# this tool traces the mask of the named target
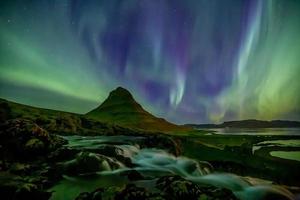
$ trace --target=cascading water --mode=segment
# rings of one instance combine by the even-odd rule
[[[132,165],[131,167],[121,164],[117,164],[117,169],[111,166],[113,162],[118,163],[123,163],[107,157],[106,169],[97,172],[91,180],[90,175],[87,181],[85,176],[79,177],[65,176],[65,180],[50,190],[56,191],[51,199],[59,199],[59,191],[66,191],[68,186],[82,188],[86,185],[86,190],[92,190],[98,187],[122,184],[127,182],[118,175],[125,172],[134,170],[137,171],[149,180],[165,175],[179,175],[184,178],[198,184],[205,184],[228,189],[232,191],[239,199],[246,200],[255,200],[264,199],[265,194],[270,193],[280,196],[284,199],[294,199],[293,195],[287,190],[281,187],[273,185],[265,181],[257,179],[247,178],[227,173],[217,173],[213,172],[213,168],[208,162],[198,161],[185,157],[176,157],[161,149],[147,148],[140,148],[138,144],[144,137],[122,136],[100,136],[92,137],[71,136],[65,137],[69,142],[68,147],[76,149],[96,151],[113,146],[114,151],[117,155],[122,156],[131,160]],[[79,190],[71,191],[75,193],[73,197],[77,195]]]

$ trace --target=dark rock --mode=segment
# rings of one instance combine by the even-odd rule
[[[53,129],[54,130],[58,130],[63,133],[70,133],[75,134],[73,133],[81,132],[81,127],[82,129],[81,122],[81,118],[74,115],[68,114],[60,114],[55,120],[55,126],[51,128]],[[48,127],[50,128],[52,127]]]
[[[11,164],[9,171],[15,174],[23,174],[27,173],[30,169],[30,165],[29,164],[21,163],[16,162],[16,163]]]
[[[150,198],[151,194],[144,188],[135,186],[134,184],[130,184],[126,185],[125,189],[120,192],[115,196],[115,200],[134,200],[139,199],[141,200],[145,199],[145,200]]]
[[[64,173],[71,175],[78,175],[89,174],[94,173],[100,171],[104,171],[121,168],[122,166],[123,165],[116,160],[99,154],[87,152],[81,152],[77,154],[75,159],[65,162],[63,166]]]
[[[112,145],[108,144],[99,147],[96,149],[88,149],[88,151],[89,151],[101,154],[106,156],[115,158],[116,159],[124,164],[128,167],[133,167],[134,165],[131,161],[131,157],[136,153],[129,150],[123,149],[120,147],[116,145]]]
[[[62,174],[61,170],[57,167],[51,167],[49,166],[39,172],[39,177],[45,177],[40,184],[43,185],[44,188],[47,188],[53,185],[57,182],[62,179]]]
[[[60,148],[59,148],[52,152],[50,154],[48,157],[49,160],[53,162],[57,162],[62,161],[69,160],[73,159],[76,155],[78,152],[79,154],[79,150],[70,148],[68,147],[62,147]]]
[[[65,143],[65,140],[55,135],[50,135],[48,132],[29,120],[21,119],[12,119],[14,120],[9,120],[4,123],[0,125],[0,144],[2,151],[0,157],[6,160],[12,160],[19,159],[24,160],[29,159],[33,159],[37,156],[44,155]]]
[[[224,188],[220,188],[213,186],[202,185],[198,185],[179,176],[166,176],[159,178],[156,183],[156,187],[160,190],[164,192],[164,197],[167,199],[181,199],[210,200],[235,200],[237,199],[234,195],[230,190]]]
[[[57,135],[50,135],[49,141],[49,145],[48,147],[49,151],[53,151],[57,149],[58,148],[63,147],[61,146],[67,144],[67,140],[66,140],[63,138]]]
[[[40,189],[37,185],[27,182],[19,176],[14,175],[9,173],[2,173],[4,172],[0,173],[0,193],[1,199],[12,199],[16,200],[21,199],[45,200],[50,198],[51,194],[50,192],[46,192],[41,190]]]
[[[137,180],[142,180],[146,178],[137,171],[135,170],[128,170],[130,171],[126,171],[120,174],[120,175],[125,176],[127,176],[128,179],[132,181]]]
[[[172,138],[168,136],[160,135],[153,135],[145,138],[141,145],[141,148],[158,148],[167,150],[170,153],[176,156],[179,156],[181,153],[181,149],[178,141],[176,141]]]
[[[24,148],[25,151],[29,153],[27,154],[40,154],[38,153],[42,152],[46,151],[46,148],[44,143],[39,139],[35,138],[32,138],[30,139],[25,143]]]
[[[158,193],[152,193],[147,190],[147,189],[140,187],[135,186],[137,185],[132,184],[128,184],[122,189],[118,187],[116,187],[100,188],[90,193],[86,192],[80,194],[76,199],[77,200],[164,200],[164,198]]]
[[[237,199],[233,193],[229,190],[224,188],[220,188],[213,186],[199,186],[200,188],[201,193],[200,197],[203,199],[214,200],[237,200]]]
[[[179,176],[166,176],[158,179],[156,183],[156,187],[165,193],[165,198],[168,199],[188,199],[193,200],[193,199],[197,200],[201,192],[200,188],[195,184],[190,181],[184,179]]]
[[[274,199],[279,200],[289,200],[291,199],[287,197],[278,193],[268,193],[264,195],[263,199],[266,200],[276,200]]]
[[[92,200],[92,194],[87,192],[82,192],[84,193],[81,193],[77,196],[75,200]]]
[[[11,109],[8,103],[6,102],[1,102],[0,105],[0,122],[10,119],[12,117],[11,113]]]
[[[88,193],[89,192],[84,192],[80,194],[76,198],[76,200],[115,200],[115,198],[116,194],[120,192],[122,190],[118,187],[108,187],[106,188],[99,188],[92,192]]]
[[[93,192],[92,199],[95,200],[102,200],[103,198],[102,199],[102,194],[104,190],[101,188],[99,189],[98,189]]]

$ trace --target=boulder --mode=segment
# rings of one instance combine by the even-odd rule
[[[182,150],[181,150],[179,142],[174,140],[174,139],[169,136],[159,135],[153,135],[147,137],[142,141],[141,148],[153,148],[164,149],[168,151],[170,153],[176,156],[178,156],[180,155]]]
[[[201,191],[199,187],[195,184],[190,181],[184,179],[179,176],[165,176],[160,178],[159,178],[156,183],[156,187],[160,190],[164,192],[166,200],[167,199],[182,199],[197,200],[201,193]]]
[[[130,171],[125,171],[120,174],[122,176],[126,176],[129,180],[133,181],[138,180],[142,180],[146,178],[139,172],[135,170],[128,170]]]
[[[63,164],[63,172],[69,175],[80,175],[89,174],[101,171],[111,171],[109,170],[117,169],[123,167],[121,163],[116,160],[103,155],[89,152],[81,152],[77,154],[75,159],[68,161]]]
[[[201,200],[235,200],[237,199],[231,191],[227,189],[223,188],[219,188],[214,186],[200,185],[194,184],[194,183],[179,176],[166,176],[159,178],[156,183],[156,187],[163,192],[164,195],[163,195],[165,199],[170,200],[182,199]]]
[[[30,139],[26,142],[24,146],[24,150],[29,153],[31,153],[35,155],[36,155],[40,154],[46,150],[46,146],[45,145],[40,139],[36,138],[32,138]]]
[[[134,156],[138,151],[137,147],[131,146],[131,148],[122,148],[122,146],[107,144],[101,146],[96,149],[86,149],[89,151],[101,154],[106,156],[115,158],[116,159],[121,162],[128,167],[133,167],[134,165],[131,161],[132,156]]]
[[[46,200],[50,198],[51,194],[50,192],[46,192],[41,190],[37,185],[30,183],[20,177],[9,173],[1,172],[0,175],[0,194],[1,198],[6,199],[23,199],[42,200]]]
[[[114,199],[117,200],[128,200],[145,199],[145,200],[150,198],[151,194],[144,188],[135,186],[134,184],[128,184],[121,192],[117,193]]]
[[[74,157],[75,157],[78,152],[79,154],[79,150],[70,148],[68,147],[64,147],[64,146],[62,147],[57,149],[49,154],[48,159],[52,162],[58,162],[68,160],[74,159]]]
[[[62,138],[58,136],[54,135],[50,135],[47,131],[43,129],[36,124],[29,120],[23,119],[13,119],[6,121],[0,125],[0,143],[1,149],[0,158],[7,160],[11,160],[22,159],[20,160],[34,159],[35,156],[40,155],[44,155],[53,150],[63,145],[66,141]]]

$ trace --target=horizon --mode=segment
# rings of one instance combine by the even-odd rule
[[[185,123],[181,124],[175,123],[174,124],[182,126],[183,125],[221,125],[224,123],[228,122],[243,121],[262,121],[269,122],[278,121],[295,122],[299,122],[300,124],[300,120],[279,119],[273,119],[267,120],[251,118],[247,118],[249,119],[241,119],[237,120],[233,119],[216,123],[200,123],[202,122],[194,123]],[[52,110],[58,112],[64,112],[72,114],[75,114],[84,115],[96,109],[108,98],[109,94],[108,94],[107,98],[102,102],[97,105],[98,106],[91,108],[93,109],[86,111],[88,112],[80,113],[70,112],[62,110],[45,108],[46,107],[40,107],[32,105],[26,104],[22,104],[22,103],[6,99],[0,98],[0,100],[3,99],[1,100],[7,101],[21,105],[27,106],[35,108],[40,109]],[[110,92],[114,91],[115,90],[120,87],[122,88],[124,87],[119,86],[118,87],[111,91]],[[160,118],[159,116],[154,115],[155,117],[159,117]],[[142,104],[142,108],[144,108]],[[128,90],[125,88],[124,88],[124,89]],[[131,92],[130,94],[132,95]],[[147,111],[149,112],[148,110],[145,111]],[[152,113],[150,112],[151,115]],[[137,103],[139,103],[138,101]],[[133,97],[134,99],[134,96]]]
[[[297,77],[300,73],[300,1],[262,1],[258,0],[240,1],[158,1],[122,1],[116,0],[108,1],[45,1],[0,1],[0,97],[17,103],[43,108],[82,114],[87,112],[100,105],[107,97],[110,91],[120,85],[129,90],[136,100],[146,110],[175,124],[193,123],[198,124],[217,123],[236,120],[254,119],[263,120],[281,120],[300,121],[300,85]]]

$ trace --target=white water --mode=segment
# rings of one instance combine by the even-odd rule
[[[176,174],[196,183],[206,184],[229,189],[239,198],[245,200],[256,200],[263,199],[263,196],[267,193],[274,193],[283,195],[288,199],[293,199],[293,195],[288,191],[280,187],[272,185],[265,181],[260,181],[257,179],[251,181],[251,177],[244,178],[233,174],[223,173],[214,173],[210,164],[206,162],[197,161],[186,157],[176,157],[160,149],[141,149],[134,143],[143,138],[139,138],[122,136],[112,136],[114,137],[106,136],[89,137],[69,136],[71,137],[66,137],[70,142],[68,146],[75,148],[96,148],[107,143],[125,143],[116,145],[123,155],[131,158],[132,163],[136,164],[136,167],[130,168],[125,167],[115,170],[111,170],[103,171],[98,173],[99,178],[95,177],[87,183],[82,176],[80,181],[78,178],[68,178],[63,181],[51,189],[57,191],[52,197],[52,199],[60,199],[66,191],[77,193],[69,198],[71,199],[78,195],[79,191],[77,190],[74,191],[74,187],[83,188],[87,187],[85,191],[91,191],[102,185],[106,186],[113,185],[111,181],[120,179],[116,185],[120,184],[125,181],[116,175],[129,170],[136,170],[146,177],[150,177],[154,178],[165,175],[172,174]],[[70,189],[67,185],[75,185]],[[103,180],[108,181],[103,185]],[[63,199],[67,199],[66,195]]]

